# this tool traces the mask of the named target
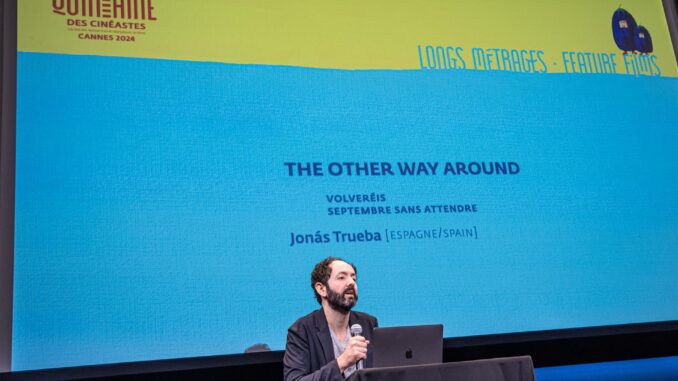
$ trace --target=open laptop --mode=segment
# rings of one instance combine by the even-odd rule
[[[403,366],[442,363],[443,331],[443,326],[439,324],[437,325],[405,326],[397,327],[375,328],[373,335],[371,344],[373,347],[373,367],[384,367]]]

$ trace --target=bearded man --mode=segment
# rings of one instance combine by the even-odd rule
[[[321,308],[297,320],[288,330],[286,349],[283,361],[285,381],[341,381],[361,367],[370,367],[372,359],[369,343],[377,323],[376,317],[351,310],[358,301],[357,270],[354,265],[335,257],[328,257],[316,265],[311,274],[311,284],[316,298]],[[350,328],[356,324],[360,325],[363,333],[352,337]]]

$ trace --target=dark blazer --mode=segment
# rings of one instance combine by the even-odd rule
[[[287,342],[283,361],[284,369],[284,381],[340,381],[344,380],[335,357],[328,324],[322,308],[297,320],[288,330]],[[362,335],[371,342],[373,331],[378,324],[376,318],[365,313],[351,311],[349,317],[349,327],[356,323],[361,325],[363,331]],[[365,369],[371,367],[372,361],[372,348],[368,344],[368,352],[364,365]]]

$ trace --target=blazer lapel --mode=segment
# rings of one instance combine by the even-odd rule
[[[325,364],[331,361],[335,358],[333,346],[328,324],[322,308],[316,313],[315,319],[317,334],[320,343],[322,348],[325,359]]]
[[[351,313],[349,313],[349,321],[348,323],[349,331],[353,325],[357,323],[359,324],[355,316],[355,314]]]

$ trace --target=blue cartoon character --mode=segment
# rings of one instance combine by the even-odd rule
[[[652,40],[649,31],[643,26],[639,25],[636,29],[634,36],[634,43],[635,49],[641,53],[650,54],[653,50]]]
[[[632,15],[627,11],[620,7],[614,13],[612,19],[612,30],[614,39],[617,46],[626,54],[635,50],[634,38],[637,25]]]

